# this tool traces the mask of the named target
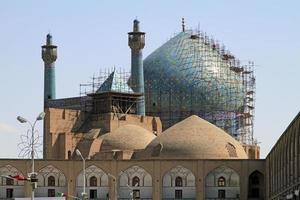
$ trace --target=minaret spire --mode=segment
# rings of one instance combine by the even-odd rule
[[[144,92],[144,81],[143,62],[142,49],[144,48],[145,44],[145,33],[140,31],[139,23],[140,23],[136,18],[133,23],[133,32],[129,32],[128,35],[128,44],[131,49],[131,70],[132,88],[135,92],[143,94],[143,95],[137,104],[137,114],[140,115],[145,115],[145,111]]]
[[[55,62],[57,58],[57,46],[53,45],[52,42],[52,36],[49,32],[46,37],[46,45],[42,45],[42,58],[44,62],[44,107],[46,107],[47,103],[48,100],[57,98],[56,97],[55,82]]]
[[[54,99],[56,98],[55,81],[55,62],[57,58],[57,46],[53,45],[52,42],[52,37],[50,33],[48,33],[46,37],[46,45],[42,45],[42,58],[44,62],[44,109],[48,107],[48,100]],[[47,155],[47,145],[46,124],[44,120],[44,124],[43,149],[43,158],[45,159]]]
[[[46,45],[52,45],[52,36],[49,32],[46,37]]]
[[[139,22],[137,19],[135,21],[134,19],[133,32],[139,32],[140,31],[139,28]]]

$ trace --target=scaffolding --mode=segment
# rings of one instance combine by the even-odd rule
[[[246,144],[253,144],[253,139],[255,88],[254,63],[250,62],[243,65],[233,54],[217,41],[203,32],[199,31],[187,30],[176,35],[147,57],[144,61],[145,93],[146,109],[147,114],[161,117],[164,130],[191,115],[197,115],[218,126],[237,139]]]
[[[243,81],[243,85],[245,89],[245,94],[244,98],[243,111],[240,115],[241,130],[240,131],[240,140],[244,143],[251,144],[255,144],[258,142],[254,140],[253,135],[255,107],[255,97],[256,81],[254,69],[254,62],[248,62],[248,64],[244,66],[243,67],[242,77]]]
[[[96,92],[109,77],[113,74],[114,77],[111,78],[116,82],[112,83],[116,87],[114,88],[116,92],[120,92],[131,93],[131,88],[128,88],[124,83],[128,82],[131,73],[122,69],[121,68],[117,69],[114,67],[112,68],[108,68],[104,70],[100,70],[98,75],[93,74],[93,75],[87,83],[83,83],[79,85],[79,95],[80,97],[85,96],[88,94],[92,94]]]
[[[107,113],[111,112],[116,114],[120,119],[127,114],[137,114],[137,103],[141,101],[143,94],[134,92],[128,84],[130,74],[131,73],[119,70],[112,69],[100,72],[98,76],[93,75],[90,82],[84,84],[80,84],[80,97],[84,98],[87,96],[91,97],[89,101],[80,101],[84,103],[83,107],[85,112],[89,112],[95,114]]]
[[[228,50],[217,41],[200,31],[186,31],[178,34],[147,57],[144,61],[145,97],[146,115],[160,117],[163,125],[164,130],[191,115],[197,115],[218,126],[243,143],[248,144],[254,144],[253,134],[255,101],[255,82],[254,63],[250,62],[243,64]],[[129,86],[133,87],[130,77],[130,73],[123,70],[118,70],[113,69],[99,72],[99,77],[94,75],[89,83],[80,85],[80,96],[84,97],[88,94],[94,94],[114,71],[120,84],[116,84],[115,90],[120,92],[127,93],[132,92],[130,88],[126,90],[123,83],[126,82]],[[136,99],[125,98],[117,100],[126,108],[129,108]],[[121,112],[126,114],[125,110],[115,112]]]

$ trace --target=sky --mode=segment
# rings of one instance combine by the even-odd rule
[[[144,49],[145,57],[181,30],[181,18],[184,17],[188,28],[199,28],[226,45],[231,52],[242,61],[254,61],[256,65],[256,96],[255,129],[254,136],[260,142],[262,159],[266,156],[279,137],[299,111],[300,105],[299,79],[300,69],[300,43],[297,38],[300,34],[300,22],[299,1],[261,0],[242,1],[232,0],[213,0],[207,1],[191,0],[187,1],[171,0],[160,1],[156,0],[105,1],[93,0],[84,1],[74,0],[54,0],[50,1],[30,0],[25,1],[9,0],[0,0],[0,89],[1,93],[0,104],[0,158],[17,158],[20,151],[17,144],[21,142],[20,136],[27,133],[28,124],[21,124],[15,119],[19,114],[32,122],[43,109],[43,63],[41,59],[41,47],[45,42],[46,34],[50,32],[53,36],[53,41],[58,47],[58,58],[56,64],[56,98],[79,96],[79,84],[88,82],[91,76],[102,70],[115,66],[124,69],[130,69],[130,51],[127,41],[127,32],[132,31],[132,21],[137,17],[140,21],[142,30],[146,32],[146,45]],[[42,135],[42,123],[38,122],[36,128]]]

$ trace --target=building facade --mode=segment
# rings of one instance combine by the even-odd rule
[[[278,140],[268,155],[266,159],[267,183],[267,195],[269,199],[300,199],[299,195],[300,185],[300,112],[287,128]]]
[[[141,160],[131,161],[107,160],[91,161],[86,161],[86,191],[90,199],[116,199],[116,195],[121,199],[131,199],[131,192],[136,199],[233,199],[246,199],[253,194],[252,188],[256,187],[260,196],[250,199],[264,199],[264,185],[263,178],[254,184],[251,178],[256,171],[265,175],[265,160],[191,160],[149,160],[145,161]],[[49,197],[57,195],[57,193],[66,193],[69,197],[74,196],[80,198],[83,191],[83,174],[81,161],[43,160],[36,160],[36,170],[39,175],[38,187],[35,191],[36,197]],[[28,182],[13,181],[12,183],[8,183],[5,178],[1,178],[0,194],[0,198],[4,199],[9,198],[10,193],[14,197],[30,196],[31,187]],[[25,175],[31,171],[30,160],[0,160],[0,173],[7,175],[12,173]]]

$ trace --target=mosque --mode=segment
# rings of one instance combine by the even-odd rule
[[[143,60],[142,51],[145,45],[145,33],[140,30],[139,20],[134,20],[133,31],[128,33],[128,43],[131,50],[131,74],[127,78],[116,70],[112,70],[96,88],[80,97],[56,99],[55,92],[55,62],[57,58],[57,46],[53,45],[52,36],[48,33],[46,43],[42,48],[42,58],[45,64],[44,83],[44,110],[46,114],[44,120],[43,159],[35,160],[35,169],[38,187],[34,189],[36,197],[47,197],[64,196],[68,199],[78,198],[99,199],[138,199],[169,200],[176,199],[203,200],[228,199],[232,200],[295,199],[299,199],[300,179],[300,139],[299,128],[300,116],[298,115],[281,137],[265,159],[259,159],[259,146],[253,141],[253,128],[255,79],[251,66],[242,66],[232,54],[205,34],[185,29],[183,22],[181,32],[168,41]],[[7,199],[22,197],[30,197],[34,183],[27,181],[17,181],[1,176],[0,187],[0,198]],[[26,176],[31,170],[31,160],[23,159],[2,159],[0,163],[0,175],[13,176],[19,175]]]

